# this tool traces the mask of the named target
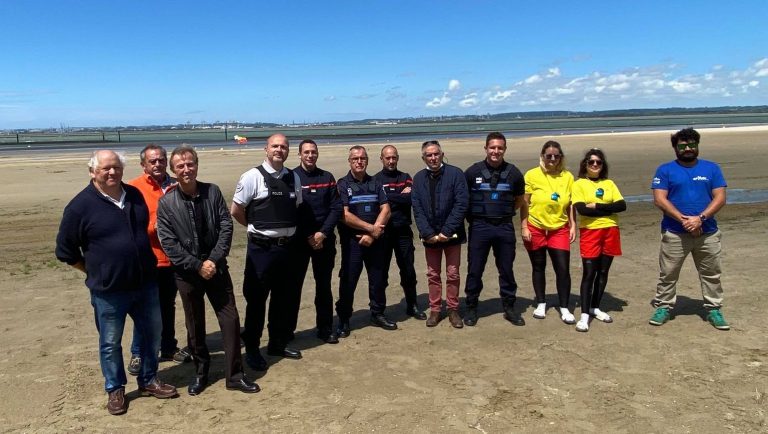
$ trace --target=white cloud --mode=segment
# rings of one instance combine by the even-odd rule
[[[330,95],[331,96],[326,96],[324,99],[324,101],[329,102],[335,101],[337,99],[336,96]]]
[[[526,110],[533,106],[541,110],[598,110],[618,108],[673,106],[736,105],[758,104],[768,99],[768,88],[761,77],[768,77],[768,57],[738,68],[713,65],[699,72],[688,70],[686,65],[664,64],[655,64],[618,70],[588,71],[578,75],[569,75],[567,69],[553,67],[518,78],[513,77],[508,83],[495,84],[460,94],[461,82],[451,80],[443,92],[427,103],[427,107],[442,107],[460,112],[470,108],[474,111],[507,111]]]
[[[543,80],[541,76],[537,74],[533,74],[535,75],[530,76],[524,80],[525,85],[526,84],[535,84],[540,82]]]
[[[700,88],[699,84],[683,81],[673,80],[668,83],[668,84],[674,91],[679,92],[689,92]]]
[[[511,90],[499,91],[498,91],[489,98],[489,102],[495,103],[502,102],[507,100],[517,93],[517,91],[515,90],[509,89]]]
[[[437,98],[437,97],[430,101],[426,103],[426,107],[431,108],[443,107],[444,106],[448,104],[451,100],[451,98],[445,92],[441,98]]]
[[[459,106],[467,108],[476,106],[479,102],[479,100],[477,96],[477,93],[471,93],[466,95],[465,95],[463,99],[459,102]]]
[[[548,72],[546,76],[548,78],[559,77],[561,74],[560,69],[557,67],[552,68],[548,69]]]

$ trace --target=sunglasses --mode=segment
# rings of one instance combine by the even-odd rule
[[[696,149],[698,148],[699,143],[697,142],[692,142],[688,143],[678,143],[676,146],[678,150],[685,150],[685,148]]]
[[[587,165],[600,167],[603,165],[603,161],[601,160],[591,159],[587,161]]]
[[[543,158],[546,160],[555,161],[561,159],[562,155],[558,154],[543,154]]]

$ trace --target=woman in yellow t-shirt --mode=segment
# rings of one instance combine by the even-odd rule
[[[626,210],[626,203],[615,183],[608,178],[608,165],[603,152],[599,149],[595,148],[588,151],[580,164],[578,179],[573,186],[572,202],[579,213],[580,246],[583,268],[583,273],[580,287],[581,303],[581,315],[576,327],[576,331],[587,332],[589,328],[589,320],[590,316],[607,323],[612,322],[612,317],[599,309],[601,299],[605,291],[609,270],[614,257],[622,255],[617,213]]]
[[[575,222],[571,202],[571,193],[574,180],[572,174],[565,169],[565,158],[560,143],[553,141],[547,141],[541,150],[539,166],[528,171],[525,175],[525,197],[528,209],[521,209],[521,234],[532,265],[532,279],[537,305],[533,313],[534,318],[543,319],[546,314],[545,289],[546,282],[545,273],[547,252],[555,272],[561,319],[567,324],[575,324],[575,318],[568,308],[571,285],[569,268],[570,256],[570,245],[576,238]]]

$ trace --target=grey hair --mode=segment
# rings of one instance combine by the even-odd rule
[[[118,158],[122,167],[125,168],[126,164],[126,159],[125,154],[121,151],[115,151],[103,149],[98,150],[94,150],[88,162],[88,166],[90,171],[92,171],[98,167],[99,163],[98,154],[103,151],[110,151],[114,153]]]

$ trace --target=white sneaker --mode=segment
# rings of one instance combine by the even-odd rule
[[[576,320],[573,314],[566,308],[562,308],[560,309],[561,315],[561,320],[565,323],[570,325],[576,323]]]
[[[582,320],[581,320],[576,323],[576,331],[583,332],[588,332],[589,328],[588,321]]]
[[[544,319],[546,315],[546,303],[539,303],[533,313],[533,317],[537,319]]]
[[[596,309],[592,309],[590,313],[598,320],[605,323],[609,323],[613,322],[612,318],[606,313],[600,310],[601,309],[594,308]]]

